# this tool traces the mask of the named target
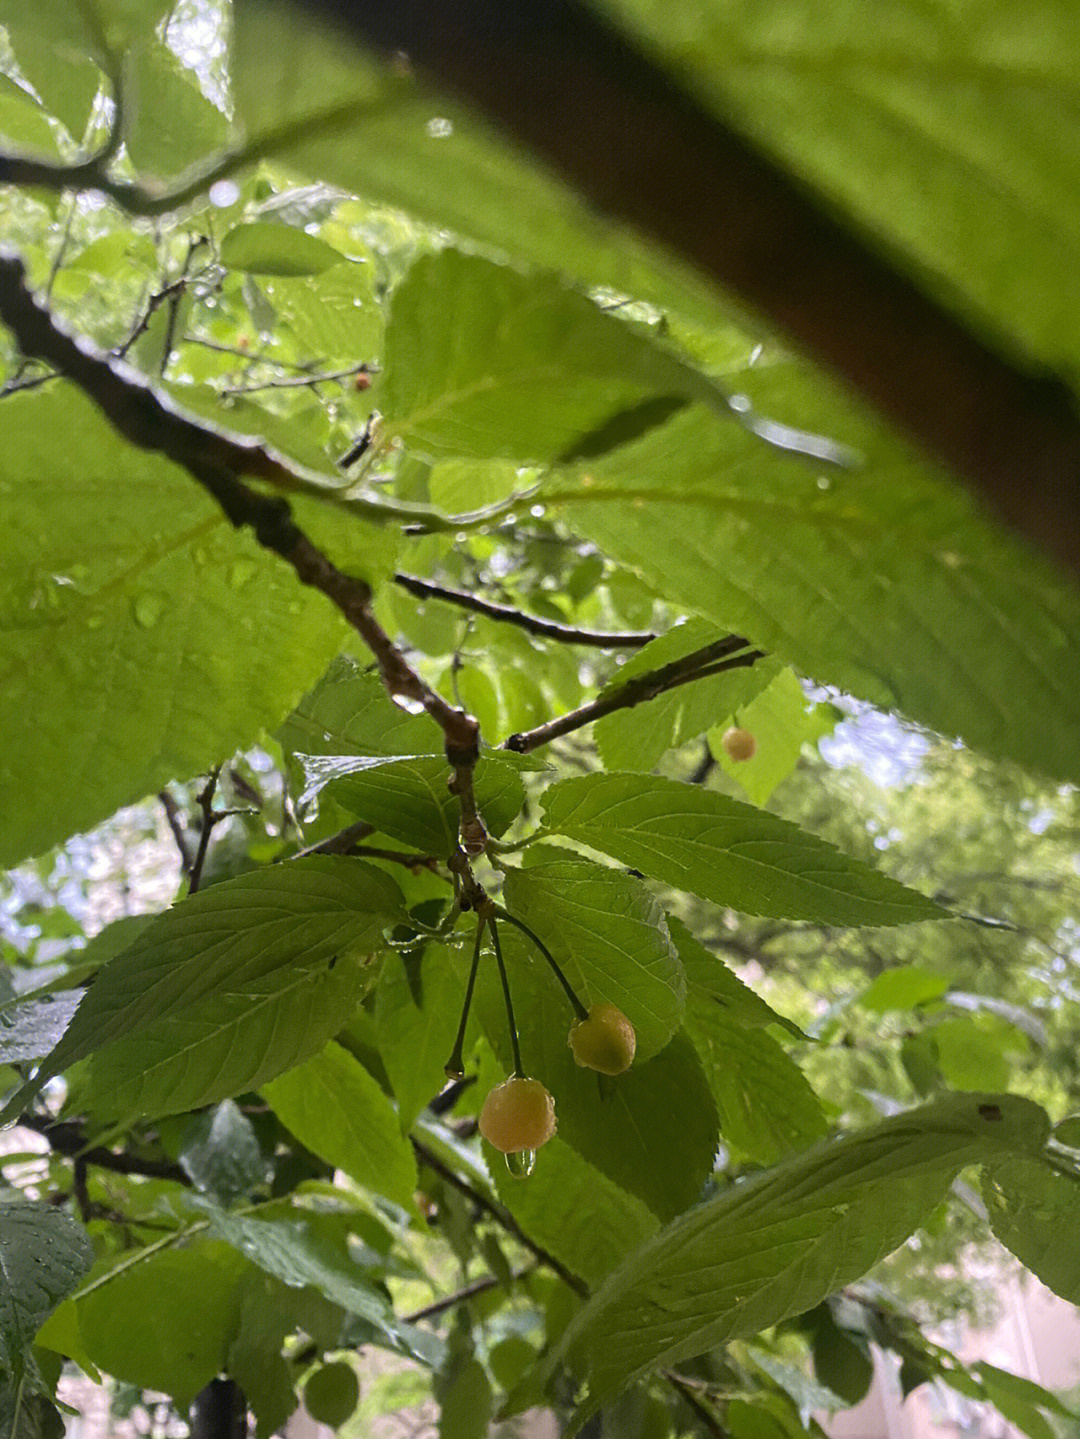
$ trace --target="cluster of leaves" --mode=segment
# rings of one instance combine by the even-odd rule
[[[1009,911],[937,870],[943,830],[977,882],[954,817],[971,812],[971,751],[940,746],[935,810],[881,870],[861,816],[875,798],[816,780],[793,819],[765,806],[853,695],[987,754],[1001,815],[1036,791],[1013,765],[1044,775],[1064,815],[1080,772],[1075,666],[1080,600],[1063,578],[983,517],[968,496],[793,357],[745,331],[701,283],[633,236],[599,225],[582,202],[395,63],[354,51],[292,8],[253,0],[197,7],[150,0],[10,0],[0,78],[1,147],[23,181],[0,204],[46,330],[74,332],[115,368],[56,370],[35,347],[6,264],[0,428],[6,547],[0,586],[0,863],[13,868],[0,1030],[7,1118],[42,1137],[49,1157],[0,1193],[0,1423],[12,1436],[55,1434],[62,1360],[186,1407],[220,1375],[239,1386],[263,1436],[280,1430],[300,1396],[337,1427],[408,1395],[435,1395],[446,1439],[483,1434],[490,1418],[542,1403],[624,1434],[818,1432],[812,1416],[865,1394],[873,1345],[899,1355],[904,1389],[936,1379],[1045,1439],[1055,1396],[992,1365],[965,1368],[926,1338],[909,1306],[868,1274],[922,1225],[952,1254],[977,1231],[941,1217],[981,1183],[981,1225],[1066,1299],[1080,1300],[1067,1234],[1080,1224],[1075,1122],[1076,1080],[1063,980],[1039,1022],[1028,1009],[1052,984],[1003,980],[1001,955],[975,949],[989,930],[1054,946],[1050,917]],[[498,972],[485,954],[465,1035],[466,1080],[446,1082],[483,891],[544,941],[585,1003],[616,1003],[638,1034],[633,1069],[610,1079],[574,1065],[564,991],[516,929],[502,932],[523,1060],[555,1095],[559,1130],[524,1183],[475,1134],[479,1104],[515,1061]],[[156,793],[179,857],[179,889],[105,925],[72,894],[79,858],[107,844],[71,838],[113,819],[122,851]],[[278,490],[348,599],[223,511],[199,464],[257,454],[259,495]],[[920,258],[1008,326],[1020,293],[961,282],[940,233],[907,237]],[[201,439],[200,459],[124,422],[144,384]],[[450,746],[436,692],[479,721],[477,761]],[[373,1347],[395,1358],[358,1396],[348,1366]],[[465,785],[484,821],[483,854],[465,853]],[[755,757],[733,762],[722,738],[734,721],[756,736]],[[781,145],[790,120],[774,94],[758,122]],[[1059,359],[1025,294],[1026,341]],[[723,957],[767,974],[770,1004]],[[1019,813],[1000,829],[1018,851],[1033,829]],[[651,29],[650,6],[625,4],[622,22]],[[839,149],[824,122],[813,174]],[[1062,819],[1060,882],[1076,874]],[[808,987],[806,954],[830,946]]]

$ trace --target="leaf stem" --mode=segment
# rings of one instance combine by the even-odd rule
[[[509,1027],[514,1066],[513,1075],[521,1078],[525,1077],[520,1051],[519,1038],[514,1013],[509,983],[494,916],[489,918],[490,930],[501,982]]]
[[[564,972],[545,944],[529,926],[500,906],[496,908],[500,915],[520,930],[528,937],[548,963],[567,996],[577,1018],[582,1021],[588,1019],[588,1009],[584,1006],[571,985]]]
[[[463,1048],[467,1024],[479,966],[484,930],[488,921],[486,914],[480,914],[478,921],[473,953],[458,1030],[451,1055],[444,1067],[446,1075],[452,1079],[462,1078],[464,1074]]]

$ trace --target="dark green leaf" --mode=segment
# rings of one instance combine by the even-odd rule
[[[786,821],[712,791],[666,779],[618,774],[569,778],[551,787],[544,796],[546,828],[600,850],[662,881],[744,912],[833,924],[894,925],[946,915],[934,902],[886,877]]]
[[[384,962],[375,997],[375,1015],[379,1052],[398,1103],[398,1118],[402,1131],[409,1132],[417,1116],[446,1083],[444,1067],[450,1056],[464,994],[445,948],[432,943],[415,959],[391,953]]]
[[[179,1156],[179,1161],[197,1188],[209,1194],[225,1205],[250,1193],[267,1181],[269,1168],[250,1120],[230,1098],[211,1109],[195,1117],[188,1128]]]
[[[71,989],[0,1008],[0,1063],[13,1064],[40,1057],[50,1051],[63,1035],[82,996],[79,990]]]

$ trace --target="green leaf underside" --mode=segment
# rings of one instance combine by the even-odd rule
[[[349,1052],[333,1042],[310,1059],[263,1086],[263,1092],[285,1127],[306,1147],[365,1186],[410,1209],[417,1184],[416,1163],[409,1143],[403,1136],[395,1110],[375,1080]]]
[[[343,638],[344,624],[322,597],[299,586],[285,566],[231,526],[185,471],[163,458],[128,445],[79,391],[55,382],[49,388],[9,397],[0,409],[0,448],[4,455],[5,561],[0,577],[0,804],[3,814],[0,865],[9,866],[94,824],[172,779],[194,775],[280,720],[326,665]],[[62,484],[58,472],[57,434],[64,435]],[[237,639],[243,644],[243,683],[238,683]]]
[[[389,431],[401,437],[411,449],[433,459],[457,457],[543,461],[568,450],[612,417],[657,394],[708,397],[710,382],[551,276],[525,273],[450,249],[418,259],[393,297],[383,373],[377,391]]]
[[[658,1230],[657,1219],[644,1203],[615,1184],[557,1136],[544,1147],[526,1184],[510,1174],[501,1156],[489,1149],[487,1153],[499,1198],[529,1237],[546,1248],[574,1273],[594,1284]]]
[[[1063,779],[1078,778],[1075,744],[1080,705],[1067,677],[1080,663],[1075,637],[1080,631],[1080,596],[1036,557],[977,515],[970,497],[920,465],[900,446],[838,408],[832,415],[822,401],[807,418],[856,435],[866,457],[864,467],[827,476],[828,489],[819,488],[814,466],[778,454],[765,455],[757,438],[694,407],[638,441],[549,482],[542,496],[580,533],[660,587],[666,596],[739,633],[808,674],[987,750]],[[801,419],[809,406],[807,377],[766,369],[763,378],[748,377],[763,390],[763,401]]]
[[[332,756],[299,756],[307,778],[304,799],[325,790],[343,809],[374,825],[377,830],[428,854],[447,857],[458,845],[459,804],[448,786],[451,771],[443,754],[390,757]],[[504,832],[520,809],[526,795],[518,770],[506,758],[483,755],[474,772],[474,786],[477,802],[489,832],[497,837]]]
[[[0,1364],[16,1382],[23,1375],[29,1349],[40,1326],[90,1269],[94,1249],[86,1232],[67,1215],[46,1204],[27,1201],[10,1192],[0,1196]]]
[[[616,1004],[636,1028],[638,1062],[648,1059],[666,1044],[681,1020],[685,996],[685,979],[660,906],[644,884],[630,875],[577,859],[508,871],[505,884],[506,907],[535,930],[548,946],[586,1007],[601,1000]]]
[[[1012,1153],[1037,1154],[1049,1131],[1045,1113],[1029,1101],[1009,1096],[949,1096],[866,1130],[814,1148],[682,1215],[615,1270],[571,1324],[546,1369],[568,1352],[588,1369],[591,1406],[654,1366],[672,1364],[736,1337],[756,1333],[787,1316],[810,1308],[831,1292],[860,1275],[900,1244],[935,1204],[961,1169]]]
[[[379,1051],[398,1104],[398,1118],[402,1131],[408,1133],[419,1113],[446,1083],[444,1066],[451,1053],[462,999],[462,989],[444,947],[434,944],[427,946],[417,962],[397,954],[386,956],[375,995],[375,1017]]]
[[[946,912],[930,901],[782,819],[715,792],[665,779],[623,774],[574,777],[552,786],[544,796],[545,828],[603,852],[666,883],[743,912],[831,924],[884,926],[945,917]]]
[[[385,927],[401,914],[401,891],[386,873],[355,859],[313,856],[250,873],[199,892],[159,917],[130,948],[106,966],[84,998],[67,1033],[42,1066],[36,1083],[89,1055],[86,1077],[89,1103],[114,1116],[146,1111],[163,1114],[195,1108],[255,1087],[311,1055],[341,1026],[363,991],[366,967]]]

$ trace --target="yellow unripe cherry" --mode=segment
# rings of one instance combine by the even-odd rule
[[[607,1075],[617,1075],[628,1069],[633,1061],[636,1047],[636,1035],[633,1025],[624,1013],[612,1003],[602,1002],[590,1007],[587,1019],[577,1021],[571,1028],[568,1041],[577,1064]]]
[[[536,1150],[554,1136],[556,1128],[554,1098],[539,1080],[517,1076],[512,1076],[487,1094],[479,1116],[479,1128],[482,1135],[495,1148],[505,1154]]]
[[[732,727],[725,732],[722,739],[723,746],[730,759],[735,762],[747,761],[753,758],[756,753],[757,747],[756,739],[752,733],[742,728]]]

